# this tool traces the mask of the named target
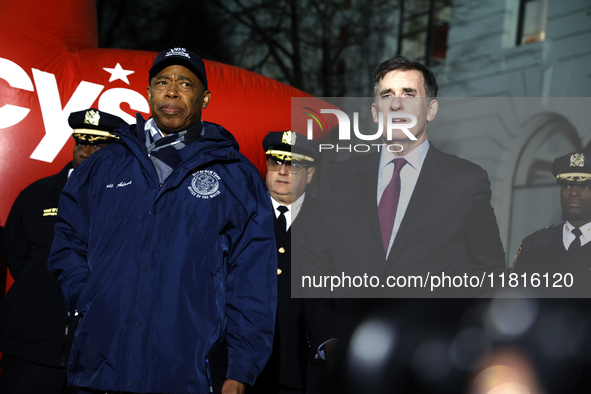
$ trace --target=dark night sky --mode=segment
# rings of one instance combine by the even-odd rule
[[[123,2],[119,0],[97,0],[97,10],[99,29],[99,46],[103,48],[114,48],[159,51],[170,47],[183,46],[193,50],[205,58],[226,63],[232,62],[222,33],[224,24],[219,15],[212,7],[210,2],[206,1],[182,0],[129,0]]]

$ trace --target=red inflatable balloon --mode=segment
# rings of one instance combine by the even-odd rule
[[[93,107],[118,115],[130,123],[135,123],[134,114],[140,111],[146,118],[150,112],[147,100],[148,71],[155,57],[156,52],[108,49],[98,49],[98,39],[95,0],[55,0],[50,3],[44,0],[3,0],[0,4],[0,14],[3,20],[0,29],[0,183],[0,223],[4,223],[13,202],[20,191],[35,180],[58,172],[72,157],[73,142],[67,120],[69,113]],[[306,93],[276,81],[239,68],[205,60],[211,93],[210,105],[203,113],[204,120],[222,124],[235,135],[243,152],[260,170],[264,172],[264,154],[260,143],[267,132],[290,129],[290,97],[310,97]]]

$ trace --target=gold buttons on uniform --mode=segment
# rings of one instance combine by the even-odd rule
[[[282,247],[281,246],[278,250],[278,252],[283,254],[284,252],[285,254],[285,249]]]
[[[282,272],[282,270],[281,269],[277,269],[277,273],[279,276]]]

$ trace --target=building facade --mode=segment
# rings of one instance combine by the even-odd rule
[[[451,15],[445,59],[433,68],[440,86],[439,95],[444,105],[448,97],[457,98],[450,101],[462,107],[453,120],[444,124],[429,137],[445,151],[476,162],[488,171],[493,191],[493,202],[508,260],[510,264],[522,239],[533,231],[561,220],[559,189],[549,171],[554,158],[589,146],[591,139],[591,113],[588,109],[591,102],[591,3],[587,0],[481,0],[454,1]],[[443,107],[439,116],[446,118]],[[479,99],[461,100],[462,97]]]

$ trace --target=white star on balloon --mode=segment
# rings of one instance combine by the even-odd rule
[[[124,70],[118,62],[115,67],[116,68],[103,68],[103,69],[111,74],[111,76],[108,82],[112,82],[117,80],[119,79],[129,85],[130,84],[128,80],[127,76],[134,73],[135,71],[128,70]]]

